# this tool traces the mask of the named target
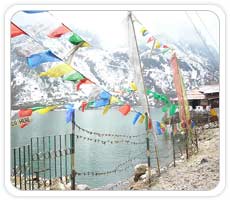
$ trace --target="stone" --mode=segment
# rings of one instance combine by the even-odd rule
[[[135,166],[134,171],[134,180],[136,183],[139,179],[141,175],[145,174],[146,171],[148,166],[146,165],[148,164],[139,164]]]
[[[50,189],[51,190],[66,190],[65,185],[59,182],[60,183],[56,183],[56,184],[51,186]]]
[[[75,190],[90,190],[90,187],[88,185],[84,184],[79,184],[78,186],[77,184],[77,189]]]
[[[146,171],[148,166],[147,164],[139,164],[137,165],[136,165],[134,169],[136,175],[137,174],[145,174]]]
[[[209,161],[205,158],[204,158],[200,161],[200,165],[201,164],[208,162]]]

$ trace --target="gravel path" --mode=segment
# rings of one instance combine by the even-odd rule
[[[135,183],[130,184],[129,189],[138,190],[187,190],[185,191],[192,190],[190,191],[199,190],[211,190],[217,186],[219,181],[219,127],[214,129],[209,129],[204,131],[200,137],[199,146],[199,151],[197,154],[190,157],[189,160],[179,163],[177,163],[176,168],[172,167],[163,173],[162,173],[160,177],[156,178],[154,182],[150,188],[146,186],[143,181],[139,181]]]

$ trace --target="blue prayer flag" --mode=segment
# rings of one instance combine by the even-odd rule
[[[143,113],[137,112],[134,118],[132,123],[133,123],[134,126],[135,124],[139,118],[142,114]]]
[[[101,100],[96,100],[93,105],[95,108],[104,106],[108,105],[110,101],[108,100],[110,99],[99,99]]]
[[[47,10],[26,10],[22,12],[24,12],[30,14],[38,13],[47,12]]]
[[[73,109],[74,105],[72,104],[68,104],[70,105],[65,105],[66,110],[67,108],[66,115],[66,123],[68,123],[72,121],[72,115],[74,111],[74,107]]]
[[[103,99],[110,99],[111,95],[112,94],[107,93],[109,92],[104,91],[100,93],[100,98]]]
[[[157,122],[156,120],[156,132],[158,135],[162,135],[161,127],[160,126],[160,122]]]
[[[55,62],[60,61],[62,60],[55,55],[49,50],[47,50],[45,51],[40,53],[34,54],[28,57],[27,56],[27,61],[30,68],[35,68],[41,64],[43,63],[50,62]]]

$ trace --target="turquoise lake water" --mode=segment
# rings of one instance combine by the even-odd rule
[[[121,172],[100,176],[76,176],[76,183],[86,184],[92,187],[100,187],[111,183],[115,183],[128,178],[133,174],[133,167],[139,163],[147,163],[145,152],[146,150],[146,144],[133,145],[131,144],[103,144],[81,139],[76,139],[76,166],[77,172],[103,172],[112,170],[120,164],[135,157],[139,158],[131,161],[121,168],[128,166],[126,170]],[[100,133],[109,133],[121,135],[138,135],[142,134],[144,135],[130,140],[137,142],[145,142],[145,128],[144,123],[142,124],[137,123],[134,126],[132,123],[135,113],[130,112],[127,116],[123,116],[118,110],[112,109],[106,115],[102,115],[102,110],[87,110],[84,112],[76,111],[75,116],[76,123],[85,129]],[[67,124],[65,121],[65,111],[54,111],[43,115],[41,115],[34,113],[30,125],[22,129],[18,127],[13,127],[11,131],[11,148],[16,147],[31,143],[29,138],[41,136],[71,134],[71,123]],[[160,160],[160,165],[163,166],[172,161],[172,145],[171,140],[166,139],[162,134],[161,136],[157,136],[158,140],[158,145]],[[77,129],[75,134],[96,139],[107,140],[114,140],[114,137],[99,137],[90,135]],[[162,118],[163,114],[160,109],[153,108],[151,111],[152,120],[159,120]],[[150,137],[151,147],[151,166],[156,168],[156,161],[154,156],[153,141],[153,136]]]

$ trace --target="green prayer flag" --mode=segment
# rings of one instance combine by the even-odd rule
[[[89,103],[88,101],[87,108],[88,108],[93,106],[95,101],[90,101]]]
[[[32,111],[35,111],[43,108],[45,107],[38,106],[36,107],[31,108]]]
[[[81,37],[74,33],[73,34],[69,39],[69,42],[73,44],[74,45],[79,45],[81,43],[85,42]]]
[[[84,79],[84,76],[78,72],[76,72],[74,73],[69,75],[64,78],[64,80],[72,81],[77,82],[80,80]]]
[[[162,107],[162,112],[167,112],[170,106],[168,105],[164,105],[166,106]]]
[[[146,91],[147,96],[148,95],[155,93],[154,92],[148,89]]]
[[[161,95],[159,93],[155,92],[154,91],[153,96],[156,100],[160,100]]]
[[[170,116],[172,116],[176,113],[177,105],[173,104],[170,106],[170,108],[169,112]]]

